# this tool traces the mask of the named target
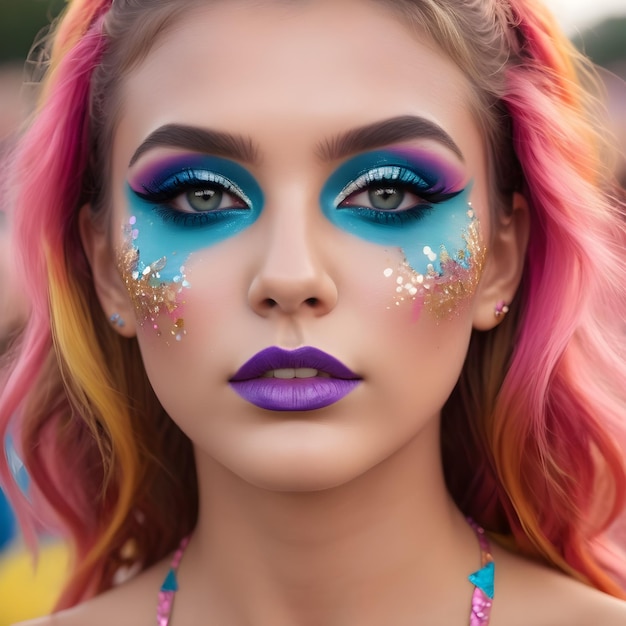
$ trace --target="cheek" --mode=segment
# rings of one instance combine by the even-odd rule
[[[418,319],[424,309],[437,320],[449,319],[460,312],[470,301],[475,292],[483,271],[486,251],[483,242],[480,225],[469,202],[463,202],[454,213],[444,216],[431,215],[423,221],[431,222],[409,234],[401,233],[396,242],[404,258],[400,263],[387,265],[382,273],[390,284],[395,307],[411,306],[414,321]]]
[[[366,347],[360,355],[363,361],[358,364],[376,384],[374,393],[367,401],[374,414],[394,415],[396,434],[388,433],[389,441],[397,441],[397,437],[412,436],[424,422],[437,414],[452,392],[461,371],[472,330],[472,315],[463,309],[443,320],[429,314],[422,304],[422,314],[416,320],[416,296],[411,296],[403,285],[398,285],[394,278],[400,278],[398,274],[385,278],[381,273],[380,263],[372,276],[383,276],[374,280],[377,298],[376,307],[370,302],[369,310],[360,302],[356,316],[359,321],[346,325],[343,340],[347,335],[352,345],[360,346],[367,337]],[[395,258],[390,254],[390,265],[401,266],[400,254]],[[411,273],[408,269],[405,274],[410,277]],[[353,332],[352,326],[358,326]]]
[[[458,312],[471,300],[482,274],[485,256],[479,224],[469,201],[471,183],[460,189],[461,177],[454,169],[439,163],[432,165],[433,156],[415,158],[417,165],[402,161],[402,155],[374,153],[358,157],[340,167],[329,179],[321,192],[320,201],[325,217],[338,228],[361,239],[381,246],[399,249],[403,258],[400,263],[387,265],[382,271],[393,293],[394,306],[401,307],[406,304],[411,307],[414,320],[418,319],[424,308],[438,320],[446,319]],[[397,209],[375,210],[372,197],[361,199],[364,177],[369,181],[369,176],[374,182],[382,180],[396,190],[400,185],[407,193]],[[412,194],[417,202],[411,206],[403,201]],[[428,197],[440,197],[430,204]],[[423,187],[412,179],[415,174]]]
[[[117,255],[118,268],[136,313],[140,327],[160,337],[164,336],[174,341],[181,341],[186,334],[184,312],[187,298],[191,285],[187,278],[186,264],[188,257],[182,256],[168,243],[164,233],[152,233],[153,246],[148,254],[143,254],[143,240],[148,240],[147,236],[142,237],[143,225],[136,215],[130,215],[122,229],[122,242]]]
[[[122,240],[118,253],[118,267],[136,312],[139,325],[157,336],[180,342],[186,334],[185,311],[191,283],[188,277],[187,266],[191,256],[201,250],[213,247],[234,236],[252,224],[259,216],[263,202],[262,193],[252,178],[231,164],[244,182],[250,198],[250,210],[218,211],[209,213],[212,219],[201,222],[197,219],[190,223],[177,221],[191,216],[180,214],[138,196],[129,185],[126,190],[125,200],[130,214],[124,218],[122,229]],[[200,162],[203,167],[210,167],[214,160]],[[208,214],[193,217],[207,218]],[[223,168],[229,167],[219,160]]]

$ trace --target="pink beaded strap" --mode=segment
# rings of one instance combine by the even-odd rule
[[[490,549],[490,545],[484,530],[472,520],[467,520],[476,533],[481,551],[481,569],[469,575],[468,579],[475,587],[472,597],[472,603],[470,619],[470,626],[488,626],[490,618],[494,594],[494,584],[495,564]],[[178,589],[177,578],[176,574],[186,547],[189,541],[189,537],[185,537],[181,542],[173,558],[167,575],[158,595],[157,616],[157,626],[169,626],[171,614],[175,594]]]
[[[485,533],[484,529],[479,526],[472,520],[468,519],[469,523],[474,530],[478,539],[481,551],[481,569],[473,573],[468,577],[470,581],[475,587],[472,597],[472,603],[470,619],[470,626],[488,626],[490,618],[494,595],[494,584],[495,564],[490,549],[490,545]]]
[[[176,574],[186,547],[189,541],[189,537],[184,537],[173,557],[168,573],[159,592],[157,610],[157,626],[168,626],[170,619],[175,594],[178,589],[177,577]]]

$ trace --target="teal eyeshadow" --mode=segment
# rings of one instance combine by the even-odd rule
[[[368,216],[369,212],[359,207],[337,208],[336,198],[350,183],[369,171],[382,166],[398,166],[410,170],[423,179],[426,189],[441,188],[451,192],[455,189],[446,189],[446,172],[441,172],[426,158],[413,159],[387,151],[377,151],[359,155],[342,164],[329,178],[322,189],[320,200],[324,215],[337,227],[362,239],[380,245],[400,248],[411,268],[418,273],[426,274],[431,264],[437,273],[442,273],[439,257],[433,263],[423,249],[428,246],[437,255],[443,245],[452,258],[456,258],[459,251],[467,252],[467,243],[464,237],[471,222],[468,214],[471,183],[453,198],[435,204],[425,210],[418,219],[411,219],[388,223],[373,221]],[[468,256],[460,265],[468,267]]]
[[[139,251],[139,272],[161,258],[166,257],[166,266],[159,272],[163,281],[172,281],[180,275],[180,269],[192,253],[217,244],[235,235],[253,224],[260,215],[264,201],[262,190],[254,178],[246,169],[234,162],[216,157],[194,155],[190,157],[177,157],[152,167],[147,174],[134,177],[133,186],[127,185],[127,195],[130,213],[135,219],[132,245]],[[162,212],[167,210],[167,204],[158,203],[138,196],[133,187],[137,188],[140,193],[167,188],[178,175],[187,179],[197,177],[199,186],[207,180],[202,178],[209,172],[215,173],[229,180],[241,189],[250,201],[250,208],[214,211],[208,224],[187,219],[179,222],[163,217]]]

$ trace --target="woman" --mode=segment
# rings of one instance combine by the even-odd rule
[[[43,624],[154,624],[186,625],[431,624],[624,624],[624,564],[610,538],[624,507],[623,415],[624,229],[601,159],[603,149],[578,80],[584,67],[539,4],[526,0],[435,1],[195,2],[117,0],[73,2],[57,31],[43,103],[21,149],[16,200],[26,279],[35,309],[3,396],[2,421],[20,434],[21,454],[32,478],[32,507],[54,519],[75,545],[75,569],[58,607],[64,610]]]

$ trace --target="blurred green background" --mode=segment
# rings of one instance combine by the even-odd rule
[[[65,5],[64,0],[0,0],[0,63],[12,61],[18,62],[25,59],[39,31],[50,23],[53,17],[57,15]]]
[[[597,64],[612,70],[626,79],[623,65],[626,61],[626,16],[622,16],[604,20],[596,25],[580,32],[572,38],[575,45],[582,50]]]
[[[0,63],[11,61],[19,61],[25,58],[38,32],[50,23],[51,19],[61,11],[65,4],[65,0],[0,0]],[[608,67],[626,59],[626,15],[605,20],[583,31],[573,38],[577,46],[583,49],[597,64]]]

